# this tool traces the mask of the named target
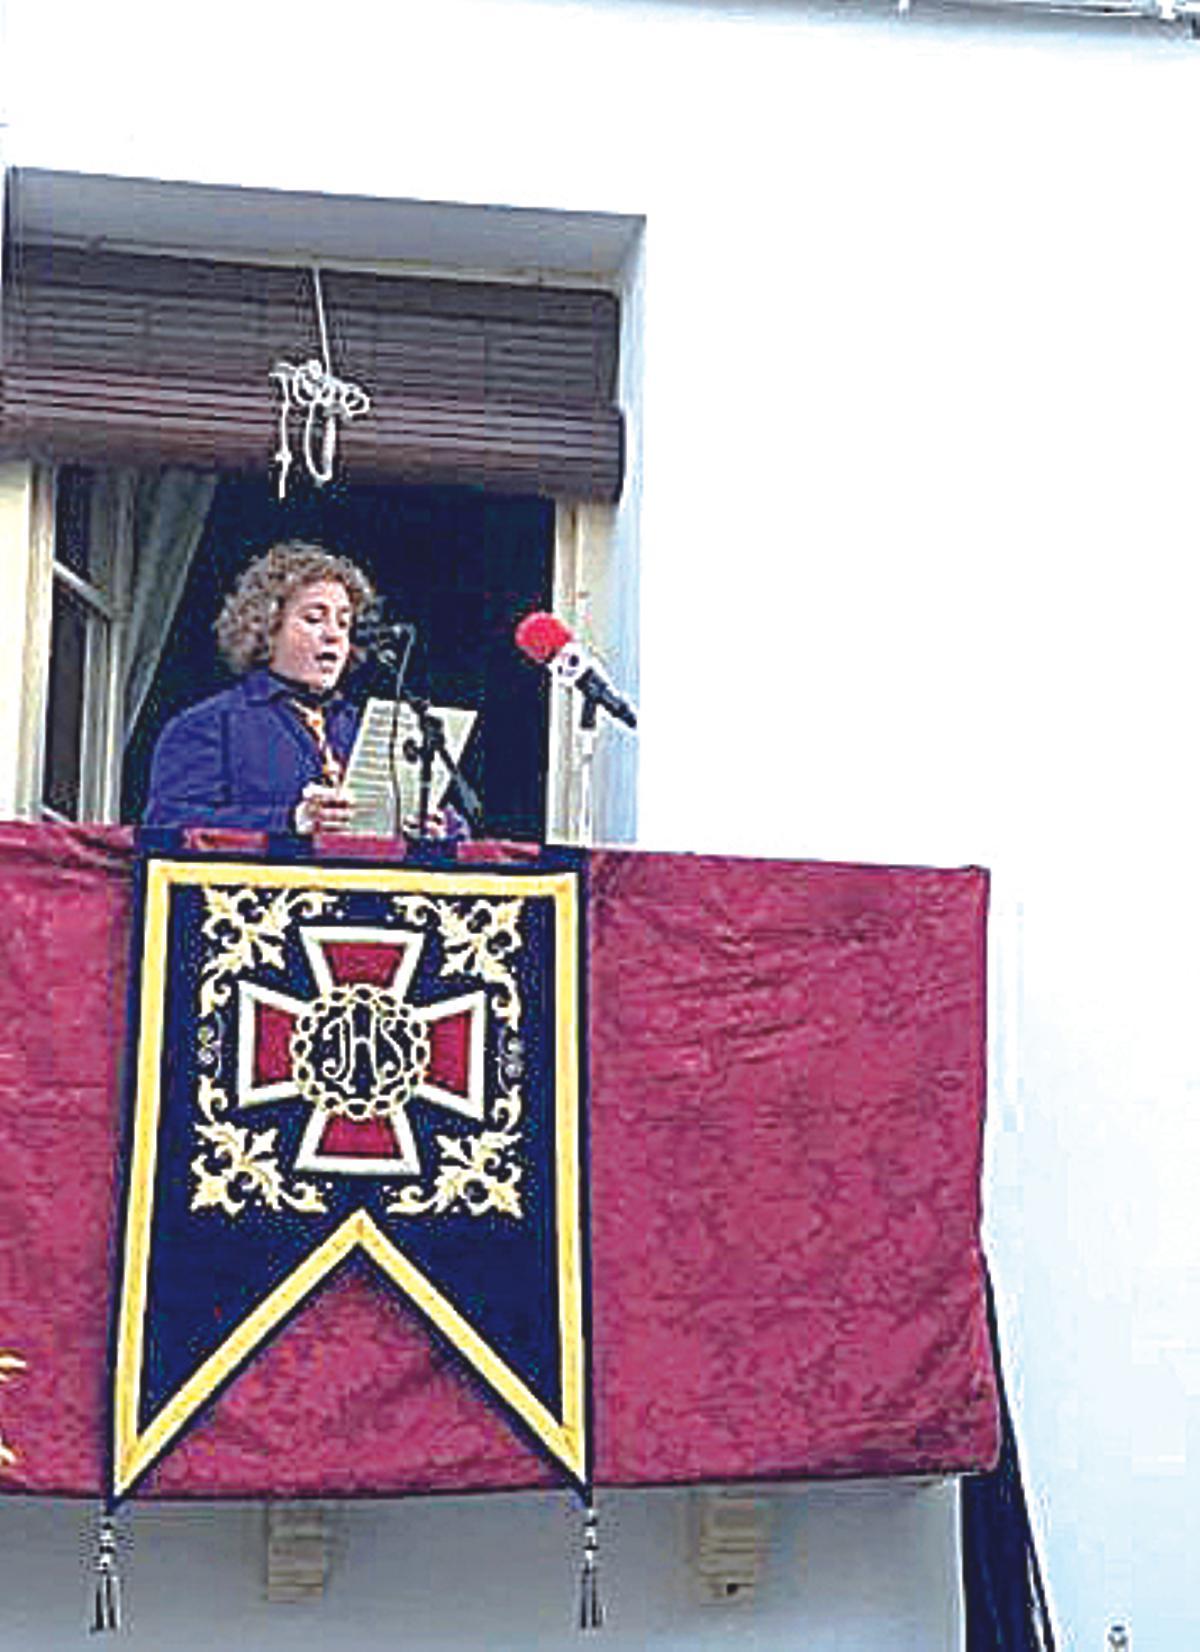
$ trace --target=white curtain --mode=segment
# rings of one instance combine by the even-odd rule
[[[134,505],[134,553],[130,613],[124,655],[124,705],[126,738],[132,732],[150,688],[218,485],[216,475],[180,469],[168,469],[138,476]]]

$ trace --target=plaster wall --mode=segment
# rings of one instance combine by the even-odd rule
[[[628,556],[640,545],[640,662],[627,634],[619,666],[640,676],[639,841],[647,846],[898,862],[985,863],[994,870],[992,1069],[986,1222],[1031,1493],[1065,1645],[1099,1649],[1108,1621],[1129,1621],[1135,1646],[1190,1649],[1200,1636],[1185,1535],[1200,1494],[1200,1251],[1192,1185],[1200,1144],[1193,782],[1197,509],[1192,468],[1200,342],[1185,305],[1196,288],[1192,162],[1200,135],[1200,48],[1181,32],[1110,23],[1052,24],[813,7],[593,0],[441,0],[440,5],[77,6],[9,0],[2,88],[12,164],[413,198],[644,214],[641,389],[631,407],[644,459],[619,528]],[[942,1590],[911,1590],[897,1555],[944,1580],[953,1542],[942,1502],[849,1490],[784,1498],[785,1519],[820,1535],[828,1614],[787,1567],[775,1608],[735,1621],[752,1645],[857,1648],[952,1645]],[[430,1509],[445,1546],[481,1560],[488,1597],[532,1618],[519,1644],[555,1644],[562,1583],[512,1538],[542,1516],[447,1503]],[[646,1542],[630,1561],[635,1643],[708,1645],[733,1619],[697,1629],[671,1592],[672,1500],[621,1500],[621,1524]],[[433,1616],[425,1582],[408,1594],[381,1539],[347,1546],[348,1565],[373,1552],[395,1600],[358,1643],[383,1646],[401,1620],[427,1644],[498,1644],[456,1580]],[[242,1633],[250,1607],[225,1576],[242,1549],[223,1520],[187,1512],[198,1587],[172,1646]],[[25,1507],[40,1576],[69,1515]],[[394,1517],[349,1510],[354,1530],[412,1533],[413,1505]],[[53,1646],[67,1633],[42,1612],[19,1644]]]
[[[492,1652],[577,1646],[578,1511],[564,1495],[529,1495],[346,1504],[334,1512],[331,1576],[320,1602],[272,1606],[263,1598],[263,1510],[245,1505],[138,1507],[124,1538],[128,1610],[123,1642],[160,1652],[221,1652],[233,1642],[264,1652],[323,1652],[325,1648],[485,1648]],[[754,1598],[727,1608],[699,1603],[688,1566],[689,1496],[679,1493],[616,1494],[603,1499],[601,1550],[605,1648],[630,1652],[649,1646],[675,1652],[721,1652],[725,1647],[795,1648],[798,1634],[820,1652],[879,1646],[906,1652],[936,1652],[954,1646],[953,1487],[825,1488],[775,1496],[763,1583]],[[0,1508],[5,1554],[0,1646],[71,1652],[81,1644],[88,1586],[83,1564],[90,1539],[91,1512],[77,1506],[24,1501]]]

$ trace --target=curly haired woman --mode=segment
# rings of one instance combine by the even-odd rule
[[[357,725],[358,710],[340,694],[339,685],[352,653],[352,626],[375,599],[370,580],[354,563],[312,544],[294,540],[271,548],[245,568],[216,622],[218,646],[240,682],[180,713],[163,729],[153,755],[146,823],[153,825],[222,825],[281,832],[335,832],[349,829],[353,801],[341,783]]]

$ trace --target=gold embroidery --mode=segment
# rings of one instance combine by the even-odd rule
[[[223,945],[224,951],[205,961],[200,991],[200,1017],[208,1018],[229,1001],[231,979],[261,963],[280,968],[285,964],[282,942],[295,916],[315,917],[336,904],[336,896],[317,890],[280,890],[267,901],[248,888],[209,887],[204,890],[207,913],[202,930],[203,935]]]
[[[374,1118],[387,1118],[406,1105],[423,1082],[432,1056],[427,1025],[391,991],[363,982],[338,986],[307,1005],[298,1018],[290,1043],[293,1081],[302,1098],[323,1112],[361,1122]]]
[[[274,1211],[285,1206],[302,1213],[323,1213],[329,1208],[316,1185],[303,1181],[287,1182],[275,1156],[275,1128],[253,1133],[221,1116],[230,1106],[226,1093],[204,1074],[199,1079],[197,1102],[207,1123],[195,1125],[196,1133],[207,1145],[190,1163],[196,1182],[190,1209],[220,1209],[230,1216],[238,1216],[251,1200],[257,1199]]]
[[[406,1187],[386,1208],[392,1214],[440,1214],[460,1203],[469,1214],[479,1216],[490,1210],[518,1218],[524,1215],[518,1188],[523,1172],[521,1167],[510,1162],[505,1156],[519,1138],[514,1132],[486,1131],[461,1140],[439,1135],[437,1139],[442,1155],[431,1193],[424,1197],[420,1188]]]
[[[27,1369],[27,1362],[19,1355],[11,1351],[0,1352],[0,1384],[9,1380],[17,1373]],[[6,1441],[2,1433],[0,1436],[0,1468],[12,1466],[18,1459],[18,1454]]]
[[[498,991],[491,995],[493,1011],[504,1024],[515,1030],[520,1020],[520,1000],[516,981],[505,960],[521,947],[519,924],[524,903],[521,897],[499,900],[477,899],[470,901],[433,900],[422,895],[394,896],[393,903],[402,919],[430,927],[437,922],[445,953],[441,975],[475,974]]]
[[[437,1215],[456,1208],[475,1216],[494,1211],[518,1219],[524,1215],[519,1186],[524,1172],[515,1158],[523,1112],[520,991],[509,961],[522,944],[519,928],[524,898],[448,900],[408,894],[392,899],[401,921],[438,933],[443,947],[442,977],[474,976],[488,988],[488,1001],[503,1029],[492,1127],[462,1138],[436,1136],[441,1157],[429,1187],[419,1182],[404,1187],[384,1207],[390,1215]],[[234,979],[260,965],[284,967],[283,941],[296,916],[315,917],[337,903],[333,896],[314,890],[280,890],[268,900],[247,888],[207,887],[203,934],[222,948],[202,966],[198,1050],[201,1066],[217,1066],[214,1021],[229,1000]],[[230,1122],[228,1096],[208,1074],[200,1075],[196,1102],[204,1119],[194,1127],[205,1147],[193,1160],[193,1210],[219,1209],[235,1217],[253,1200],[310,1214],[328,1210],[324,1197],[313,1182],[287,1180],[275,1155],[276,1129],[255,1132]],[[390,1112],[398,1097],[381,1092],[382,1107],[361,1101],[355,1094],[329,1094],[330,1060],[340,1017],[353,1010],[372,1019],[373,1049],[398,1040],[405,1045],[397,1079],[405,1101],[429,1058],[428,1035],[387,992],[364,984],[337,990],[310,1006],[298,1023],[292,1042],[293,1072],[300,1095],[323,1110],[357,1119]]]
[[[196,1036],[199,1065],[220,1070],[220,1011],[229,1001],[234,979],[261,964],[282,968],[285,961],[282,943],[295,917],[315,917],[337,904],[334,894],[310,889],[278,890],[269,899],[248,888],[211,886],[204,888],[206,914],[201,933],[223,949],[204,961],[199,992],[200,1022]],[[219,1209],[234,1217],[256,1199],[275,1211],[285,1205],[302,1213],[321,1213],[328,1207],[314,1183],[286,1180],[275,1155],[276,1129],[252,1132],[223,1117],[230,1105],[226,1092],[206,1072],[199,1076],[196,1101],[203,1120],[193,1127],[204,1146],[190,1164],[195,1180],[191,1210]]]
[[[443,946],[442,976],[475,975],[490,988],[489,1003],[504,1028],[499,1065],[500,1090],[493,1109],[498,1128],[487,1129],[471,1137],[436,1136],[441,1158],[430,1188],[418,1183],[404,1187],[385,1207],[389,1214],[410,1216],[443,1213],[457,1207],[476,1217],[493,1210],[519,1220],[524,1214],[519,1188],[524,1170],[513,1160],[521,1135],[517,1127],[524,1111],[519,1083],[523,1073],[519,1025],[522,1011],[518,984],[508,961],[522,945],[519,927],[524,901],[522,897],[494,900],[435,900],[420,894],[393,897],[393,905],[403,922],[438,930]]]

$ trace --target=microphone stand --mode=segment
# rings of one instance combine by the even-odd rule
[[[419,765],[418,814],[418,839],[425,841],[427,836],[433,764],[439,756],[449,773],[451,786],[472,828],[478,830],[482,819],[482,807],[479,797],[465,777],[446,744],[443,719],[433,710],[428,699],[410,694],[405,696],[405,702],[417,717],[420,738],[407,742],[405,756]]]
[[[584,690],[580,695],[580,711],[577,730],[577,774],[578,784],[575,802],[573,841],[583,847],[590,847],[594,841],[594,802],[593,769],[598,733],[597,725],[598,697]]]

